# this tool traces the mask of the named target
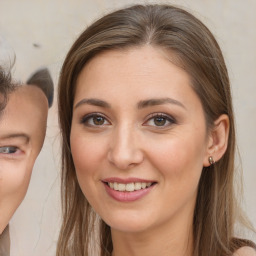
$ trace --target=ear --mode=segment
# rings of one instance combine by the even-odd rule
[[[205,158],[203,163],[204,167],[210,166],[209,159],[210,155],[212,157],[215,162],[216,162],[221,159],[221,158],[224,154],[226,151],[228,143],[229,129],[230,125],[229,124],[229,118],[226,114],[222,114],[214,123],[214,127],[211,130],[208,137],[208,143]]]

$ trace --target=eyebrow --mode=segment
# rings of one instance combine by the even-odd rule
[[[110,104],[102,100],[97,99],[93,98],[89,99],[83,99],[76,104],[74,108],[76,109],[77,108],[82,105],[86,104],[90,105],[97,106],[105,108],[109,108],[111,107]]]
[[[0,141],[9,139],[13,139],[17,138],[24,139],[26,144],[29,142],[30,138],[27,134],[23,133],[13,133],[11,134],[7,134],[0,137]]]
[[[174,99],[166,97],[167,98],[156,98],[139,101],[137,105],[138,109],[146,108],[147,107],[160,105],[167,104],[173,104],[181,107],[185,109],[187,108],[180,102]],[[97,106],[105,108],[111,108],[111,105],[105,101],[98,99],[94,98],[90,98],[92,99],[83,99],[76,104],[74,108],[76,109],[77,108],[82,105],[86,104],[90,105]]]
[[[139,109],[152,106],[167,104],[173,104],[181,107],[185,109],[186,109],[184,105],[180,102],[174,99],[166,97],[167,98],[160,98],[144,100],[139,102],[138,105],[138,109]]]

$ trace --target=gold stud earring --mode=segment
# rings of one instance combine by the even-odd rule
[[[211,165],[215,164],[215,162],[212,156],[209,156],[208,160],[210,164]]]

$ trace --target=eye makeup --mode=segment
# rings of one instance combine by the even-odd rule
[[[153,126],[157,128],[166,128],[172,125],[177,123],[175,119],[169,115],[164,113],[153,113],[151,114],[150,114],[146,122],[143,123],[144,126]]]
[[[103,114],[99,113],[95,112],[97,113],[91,113],[86,115],[81,118],[80,123],[86,126],[87,126],[94,127],[92,126],[98,127],[102,126],[109,125],[111,124]]]

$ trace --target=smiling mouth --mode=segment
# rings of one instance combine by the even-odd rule
[[[145,189],[150,187],[157,183],[155,182],[133,182],[125,184],[124,183],[112,182],[106,182],[104,183],[112,189],[116,191],[125,192],[132,192]]]

